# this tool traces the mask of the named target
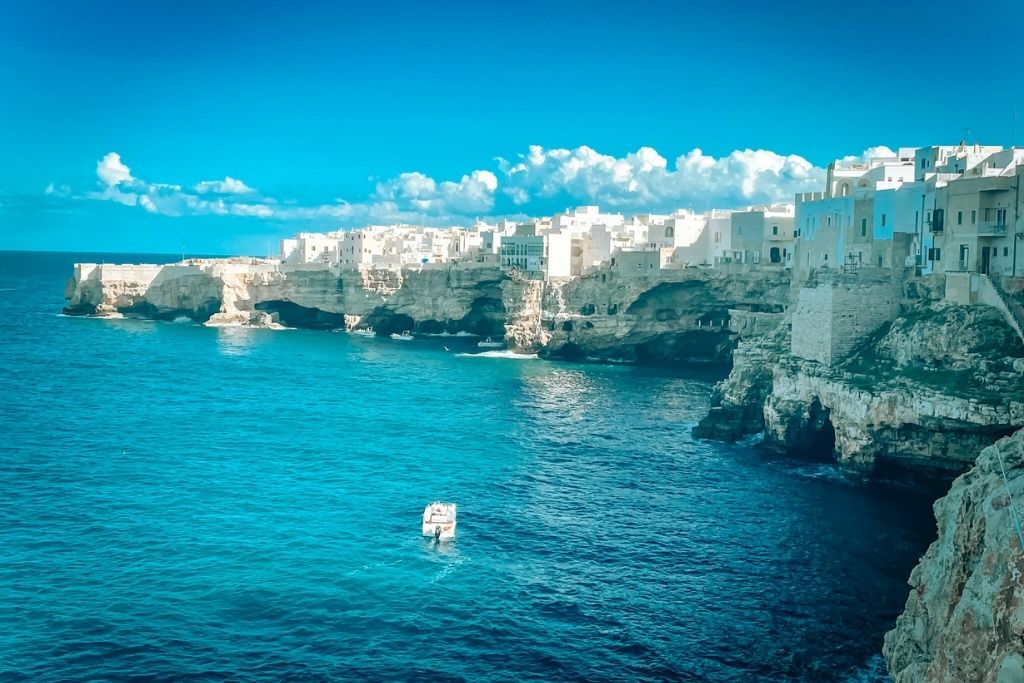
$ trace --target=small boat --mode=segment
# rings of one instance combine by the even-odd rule
[[[351,333],[361,336],[371,337],[376,336],[376,334],[372,327],[370,328],[361,328],[353,329]]]
[[[393,333],[389,336],[395,340],[409,341],[414,339],[414,338],[410,331],[399,333]]]
[[[438,501],[434,501],[426,506],[423,513],[422,526],[422,535],[428,537],[432,537],[438,541],[454,539],[456,529],[456,504]]]
[[[494,340],[490,337],[486,337],[483,341],[478,342],[477,346],[480,348],[500,348],[504,346],[503,342]]]

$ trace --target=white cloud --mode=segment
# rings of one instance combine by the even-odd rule
[[[419,172],[402,173],[396,178],[376,183],[375,198],[392,202],[399,206],[403,205],[424,213],[452,213],[461,214],[484,213],[490,211],[494,205],[494,194],[498,186],[498,180],[493,172],[485,170],[475,170],[470,175],[465,175],[457,182],[445,181],[438,184],[434,179]]]
[[[302,206],[292,201],[256,196],[256,191],[240,180],[227,175],[223,180],[203,181],[187,189],[177,184],[151,183],[134,176],[117,152],[110,152],[97,163],[97,178],[100,189],[82,194],[78,198],[113,201],[129,206],[138,206],[150,213],[168,216],[204,215],[237,216],[286,221],[362,221],[441,222],[454,223],[467,222],[466,214],[487,212],[493,208],[498,179],[491,171],[477,170],[459,180],[438,182],[422,173],[405,173],[394,179],[378,183],[376,191],[367,202],[353,203],[340,200],[330,204]],[[43,193],[58,194],[68,188],[51,183]]]
[[[622,157],[602,154],[589,147],[546,149],[532,145],[528,153],[520,156],[517,164],[499,159],[499,165],[506,177],[507,183],[503,190],[516,204],[525,204],[535,197],[552,197],[563,194],[579,200],[638,210],[671,208],[698,204],[725,207],[764,202],[791,201],[795,193],[817,187],[823,181],[824,171],[803,158],[795,155],[785,156],[766,150],[738,150],[725,157],[716,158],[696,149],[676,159],[672,170],[665,158],[652,148],[643,147]]]
[[[109,187],[115,186],[123,182],[130,182],[134,180],[131,174],[129,167],[122,163],[120,154],[113,152],[108,152],[97,164],[97,175],[100,181],[105,185]]]
[[[246,185],[243,181],[227,176],[223,180],[205,181],[201,181],[194,186],[195,191],[200,194],[212,193],[215,194],[250,194],[255,192],[254,189]]]
[[[117,152],[107,153],[96,165],[98,190],[83,193],[51,183],[45,194],[116,202],[166,216],[207,215],[253,217],[268,220],[318,222],[326,226],[364,222],[468,223],[473,217],[493,213],[499,193],[526,212],[532,204],[549,209],[554,200],[601,205],[625,211],[659,211],[680,208],[727,208],[792,200],[795,193],[820,189],[826,172],[801,156],[780,154],[767,150],[741,149],[717,158],[695,149],[670,161],[652,147],[642,147],[621,157],[601,153],[585,145],[574,149],[533,146],[511,162],[498,158],[496,171],[477,169],[456,180],[437,180],[421,172],[407,172],[377,183],[366,201],[351,202],[340,199],[326,204],[303,205],[289,198],[274,198],[262,195],[239,179],[227,175],[223,180],[206,180],[186,188],[176,184],[146,182],[136,177]],[[874,147],[848,160],[893,155],[887,147]]]
[[[896,152],[886,146],[876,146],[865,149],[860,155],[848,155],[837,160],[843,164],[858,163],[867,163],[876,158],[890,158],[898,156]]]

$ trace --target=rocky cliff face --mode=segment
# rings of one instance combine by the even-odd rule
[[[1024,553],[1011,506],[1011,499],[1019,516],[1024,498],[1024,429],[984,449],[973,468],[955,481],[948,494],[934,505],[939,535],[910,576],[911,591],[903,614],[885,638],[884,651],[889,671],[896,683],[929,682],[1024,683]]]
[[[708,269],[688,269],[644,277],[619,274],[613,270],[604,270],[563,283],[546,283],[542,327],[548,334],[542,353],[552,357],[626,361],[646,361],[729,360],[738,337],[730,327],[730,309],[782,312],[789,298],[789,276],[781,270],[727,274]]]
[[[738,335],[730,326],[730,309],[777,312],[783,310],[789,294],[789,275],[782,271],[750,272],[732,275],[703,269],[668,271],[655,276],[637,277],[606,268],[587,277],[563,282],[536,281],[471,263],[400,270],[336,269],[313,265],[287,267],[251,259],[219,259],[164,266],[81,266],[68,284],[66,313],[110,315],[122,314],[171,319],[185,315],[210,325],[284,326],[326,328],[371,327],[380,334],[408,331],[419,333],[468,332],[485,336],[504,336],[510,348],[560,358],[637,361],[728,360]]]
[[[842,464],[868,470],[881,460],[962,471],[982,447],[1024,425],[1024,347],[995,310],[980,306],[967,307],[934,304],[916,306],[866,343],[843,364],[832,367],[794,357],[789,352],[789,331],[783,327],[765,338],[742,344],[737,350],[731,375],[717,387],[711,412],[694,431],[698,436],[731,439],[763,430],[767,444],[798,451],[819,450],[833,454]]]

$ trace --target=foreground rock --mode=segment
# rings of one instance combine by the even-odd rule
[[[910,576],[911,593],[894,629],[885,635],[884,653],[890,673],[897,683],[935,682],[1024,683],[1024,554],[1011,507],[1011,496],[1019,516],[1024,499],[1024,429],[984,449],[973,468],[955,480],[947,496],[934,505],[939,535]]]

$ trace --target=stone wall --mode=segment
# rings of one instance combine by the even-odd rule
[[[894,319],[899,310],[899,293],[891,282],[849,284],[820,284],[815,288],[801,287],[793,314],[791,353],[796,357],[831,365],[841,360],[885,323]]]

